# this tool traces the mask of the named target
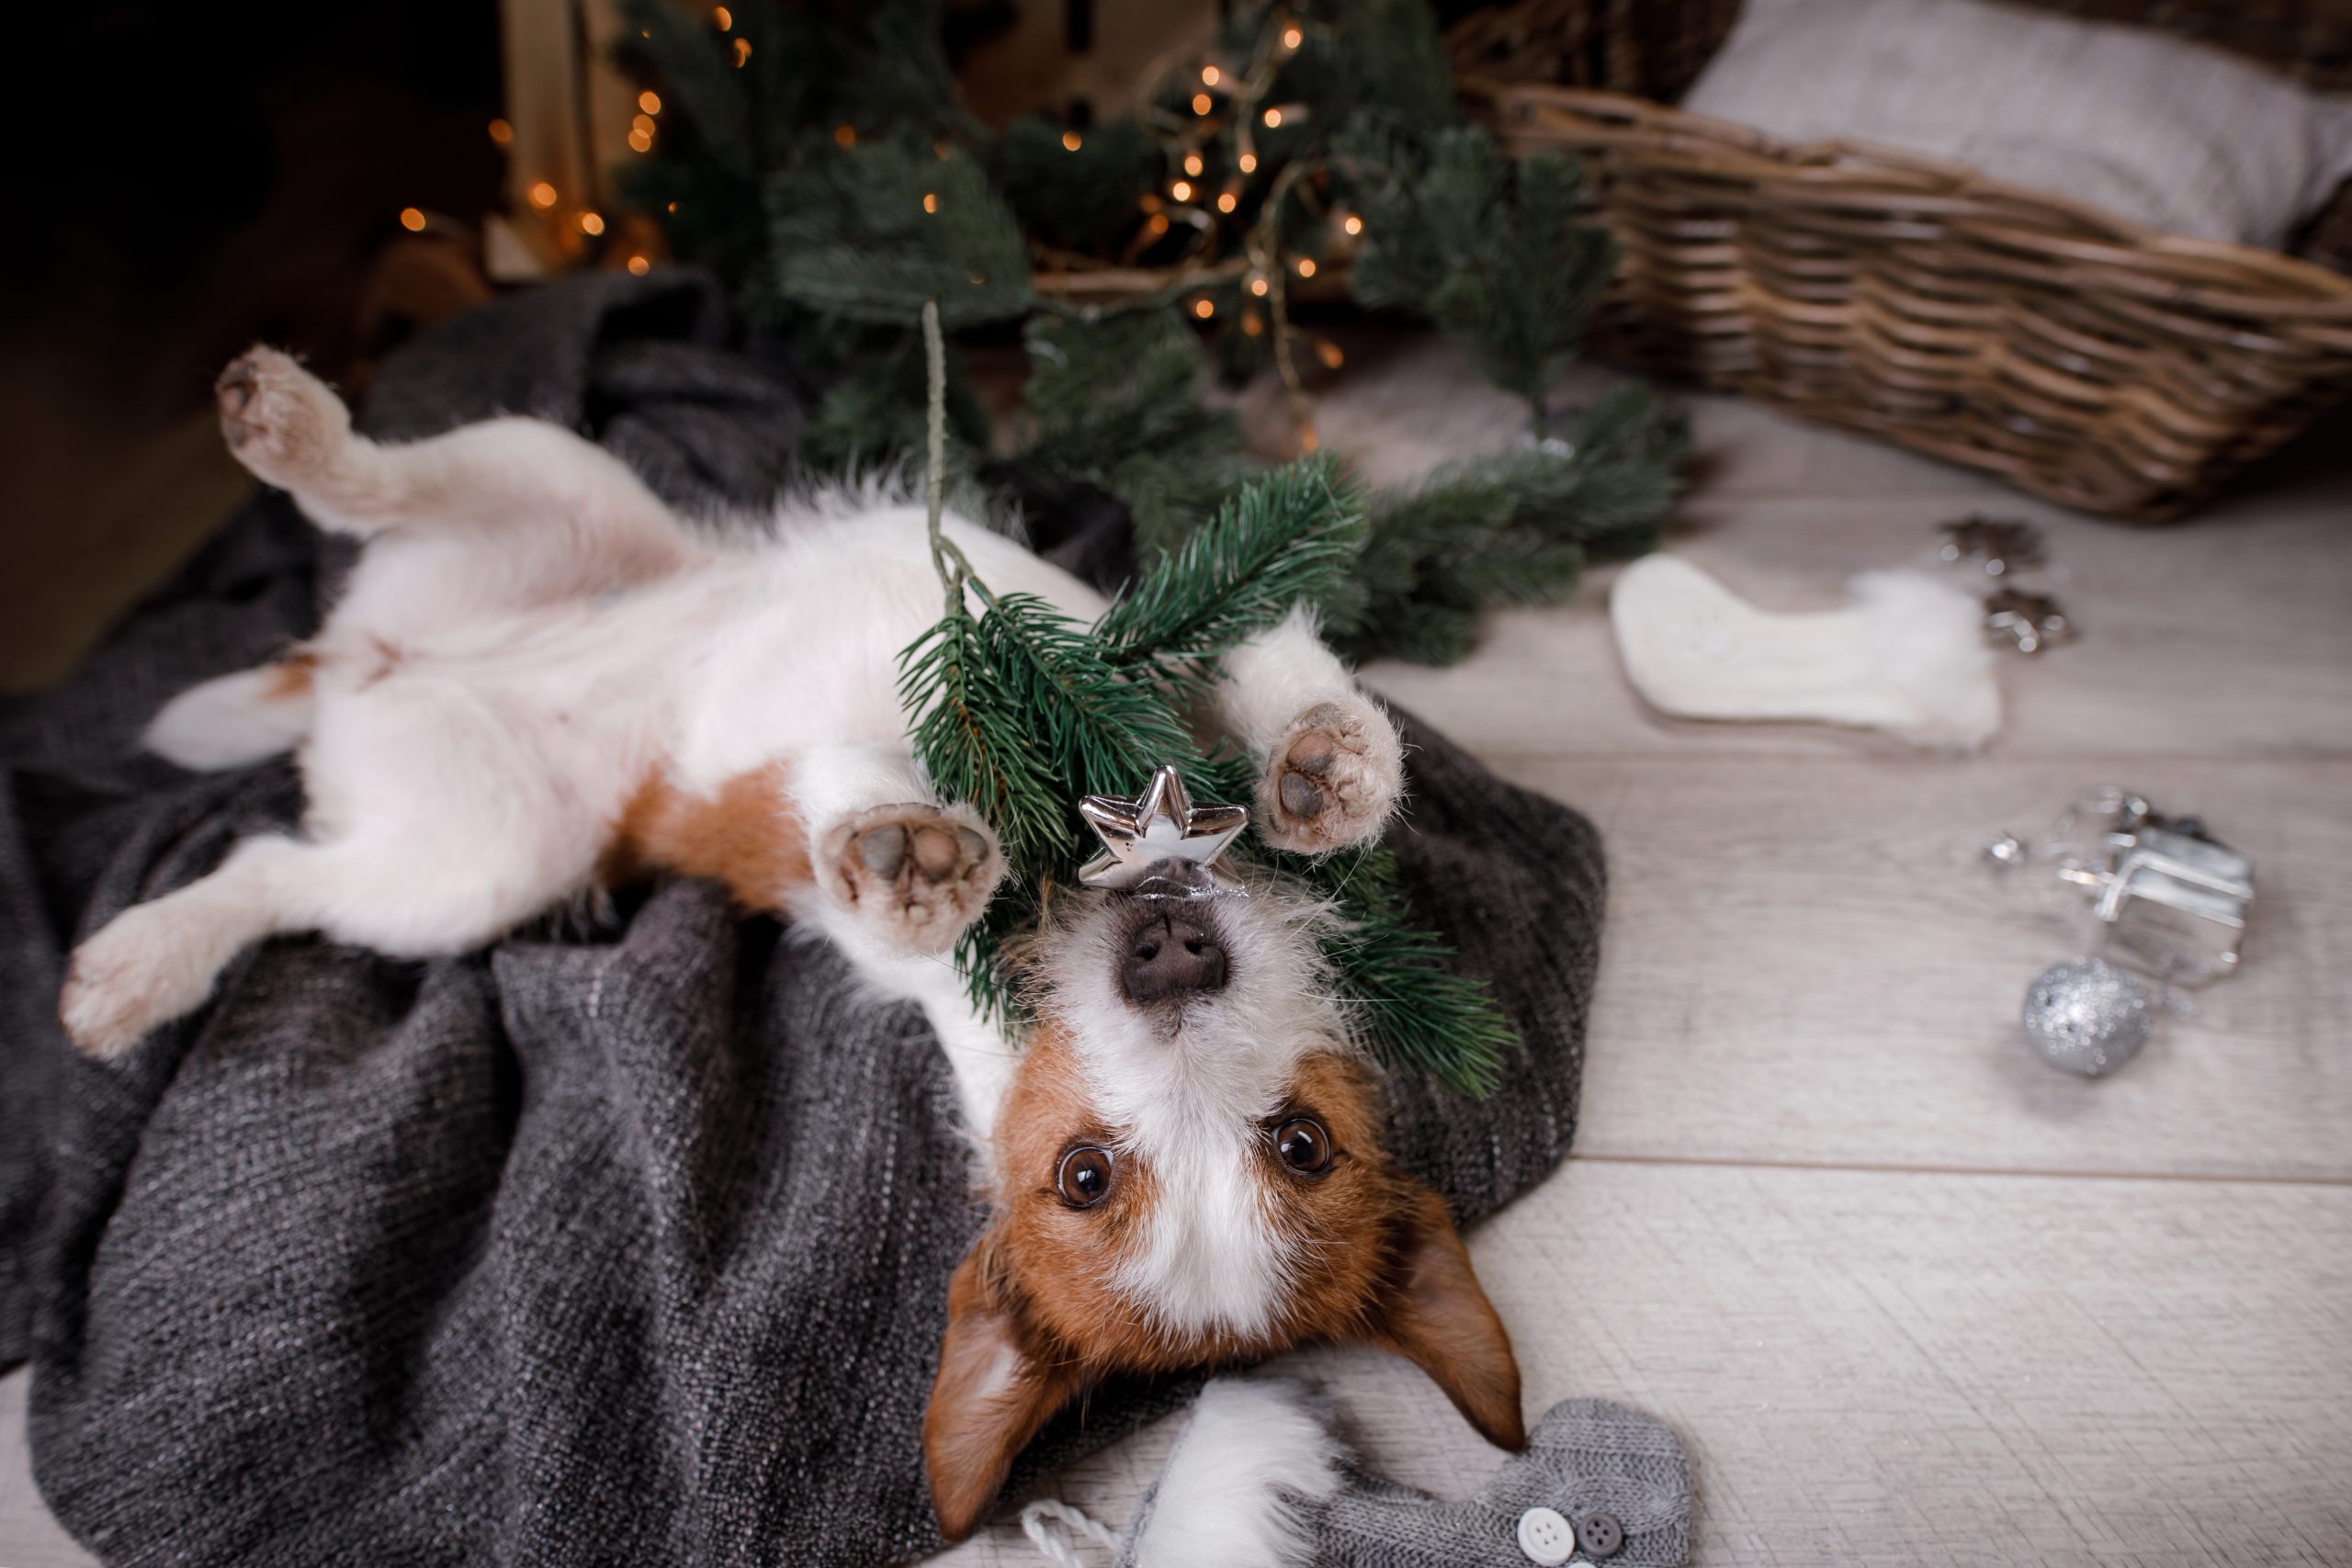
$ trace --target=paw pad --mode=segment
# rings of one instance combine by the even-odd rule
[[[942,951],[978,915],[1003,874],[1003,863],[992,835],[969,813],[914,804],[877,807],[842,822],[828,834],[822,858],[831,870],[831,891],[894,945],[918,952]]]
[[[1368,702],[1354,704],[1322,703],[1300,715],[1271,761],[1260,789],[1261,831],[1275,847],[1305,853],[1322,853],[1376,837],[1402,792],[1401,750],[1388,719]]]

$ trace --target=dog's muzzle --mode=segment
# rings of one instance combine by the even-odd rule
[[[1118,960],[1120,988],[1130,1002],[1141,1005],[1174,1005],[1221,990],[1228,980],[1228,960],[1222,938],[1206,911],[1171,899],[1142,899],[1124,914]]]

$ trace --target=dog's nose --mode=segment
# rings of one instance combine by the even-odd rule
[[[1227,982],[1227,964],[1224,949],[1207,927],[1176,911],[1155,911],[1132,927],[1119,976],[1128,999],[1144,1003],[1216,991]]]

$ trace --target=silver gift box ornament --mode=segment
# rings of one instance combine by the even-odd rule
[[[2126,795],[2114,828],[2102,838],[2106,864],[2073,863],[2060,874],[2093,894],[2092,912],[2110,928],[2111,935],[2167,980],[2196,986],[2228,975],[2237,964],[2255,891],[2255,866],[2251,856],[2165,823],[2136,797]]]

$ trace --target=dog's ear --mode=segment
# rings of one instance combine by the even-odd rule
[[[1017,1321],[989,1266],[989,1238],[984,1237],[955,1272],[949,1293],[949,1318],[924,1423],[924,1450],[931,1494],[942,1531],[949,1541],[960,1540],[976,1528],[993,1506],[1016,1455],[1082,1383],[1081,1374],[1070,1364],[1044,1364],[1022,1345]]]
[[[1377,1303],[1368,1339],[1413,1361],[1435,1382],[1463,1415],[1490,1443],[1517,1451],[1526,1446],[1519,1371],[1503,1325],[1475,1277],[1468,1256],[1441,1197],[1413,1181],[1402,1225],[1394,1278]]]

